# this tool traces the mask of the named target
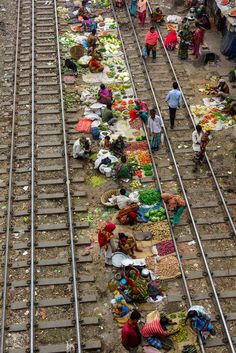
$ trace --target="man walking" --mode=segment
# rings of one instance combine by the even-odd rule
[[[138,320],[140,319],[141,315],[137,310],[134,310],[131,314],[129,320],[127,321],[123,327],[121,332],[122,344],[127,351],[131,353],[137,353],[138,351],[138,346],[140,345],[141,341],[141,334],[138,325]]]
[[[175,82],[173,84],[173,89],[169,91],[169,92],[166,97],[166,102],[168,103],[169,107],[170,125],[171,129],[175,128],[174,127],[175,120],[177,107],[181,108],[180,107],[182,103],[182,95],[179,89],[178,88],[178,84],[179,83]]]

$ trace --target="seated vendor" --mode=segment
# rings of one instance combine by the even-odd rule
[[[98,102],[100,102],[102,104],[111,104],[112,102],[112,91],[110,89],[106,88],[107,87],[103,84],[100,85],[100,90],[98,92]]]
[[[132,201],[128,196],[128,194],[126,190],[125,189],[121,189],[120,191],[120,195],[116,196],[116,201],[119,209],[121,209],[132,203]]]
[[[91,152],[91,141],[90,139],[85,137],[80,137],[82,138],[77,139],[73,146],[73,158],[81,158],[83,159],[88,158]]]
[[[118,247],[118,251],[120,251],[129,256],[133,258],[136,258],[136,256],[134,256],[134,251],[141,252],[143,252],[137,246],[137,244],[133,237],[129,237],[123,233],[120,233],[118,234],[119,238]]]
[[[116,218],[122,225],[128,225],[132,226],[138,222],[137,217],[137,211],[139,207],[137,204],[133,204],[129,205],[120,210]]]
[[[191,306],[189,310],[187,315],[186,320],[190,319],[191,325],[192,328],[197,330],[201,335],[205,339],[211,334],[213,337],[216,333],[213,324],[211,323],[211,319],[210,315],[204,307],[202,306],[196,305],[198,306]]]
[[[92,58],[89,63],[89,68],[91,73],[99,73],[103,71],[104,70],[104,66],[101,64],[99,60],[97,51],[94,50],[92,54]]]
[[[121,158],[121,162],[116,165],[115,167],[115,171],[116,175],[115,175],[117,179],[132,179],[133,173],[133,169],[130,163],[127,162],[127,160],[126,156],[123,155]]]
[[[108,123],[108,125],[113,125],[116,121],[117,120],[113,115],[112,109],[112,105],[108,103],[106,108],[102,110],[102,121],[106,123]]]
[[[103,140],[100,142],[100,146],[105,149],[109,150],[111,146],[112,141],[110,137],[111,136],[105,136]]]
[[[215,94],[217,94],[217,96],[222,98],[222,99],[226,98],[229,94],[229,87],[225,81],[224,79],[220,79],[218,83],[218,85],[213,88]]]
[[[140,117],[145,124],[147,123],[148,117],[148,112],[149,110],[147,105],[146,102],[140,99],[134,99],[135,105],[135,110],[137,110],[139,114]]]
[[[167,316],[162,316],[162,317],[152,321],[146,323],[143,327],[141,331],[142,336],[147,340],[148,344],[159,350],[159,349],[163,349],[167,351],[171,350],[173,346],[172,340],[168,337],[178,332],[178,330],[176,330],[171,333],[168,332],[167,327],[170,325],[177,325],[166,317]]]
[[[89,50],[94,50],[95,47],[96,49],[96,44],[98,39],[96,35],[96,29],[93,29],[91,33],[89,35],[87,40],[88,50],[91,51]]]
[[[84,20],[88,20],[90,18],[96,17],[88,11],[86,7],[87,1],[85,1],[83,0],[81,6],[78,11],[78,18],[79,16],[83,17]]]
[[[123,154],[124,149],[126,146],[126,142],[125,142],[123,137],[121,135],[115,140],[114,140],[111,146],[111,150],[114,154],[118,156],[122,156]]]
[[[157,7],[153,12],[153,14],[151,16],[151,20],[154,22],[158,23],[162,23],[166,20],[164,19],[165,17],[165,16],[160,8],[161,7]]]
[[[178,223],[180,218],[184,210],[184,208],[186,205],[185,200],[179,195],[175,195],[166,193],[162,193],[164,194],[161,194],[162,199],[165,203],[168,211],[171,213],[172,213],[171,218],[173,225],[179,224]]]
[[[120,303],[118,304],[116,304],[114,310],[115,315],[118,317],[123,317],[127,315],[130,311],[129,307],[127,305]]]

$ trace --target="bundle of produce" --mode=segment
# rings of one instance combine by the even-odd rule
[[[144,189],[146,190],[139,191],[139,200],[142,204],[149,205],[153,205],[161,201],[161,193],[159,191],[151,189]]]
[[[165,256],[171,254],[173,254],[175,251],[173,240],[163,240],[156,245],[159,257],[160,256]]]
[[[151,163],[151,157],[149,153],[148,152],[140,151],[137,153],[140,164],[143,165]]]
[[[164,208],[162,207],[161,207],[157,209],[152,209],[148,211],[145,215],[145,217],[149,219],[153,222],[162,221],[166,219],[166,212]]]

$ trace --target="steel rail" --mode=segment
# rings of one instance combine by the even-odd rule
[[[9,257],[10,237],[11,227],[12,205],[12,200],[13,172],[14,152],[15,144],[14,140],[15,134],[16,112],[16,103],[17,81],[18,65],[19,43],[19,38],[20,18],[21,0],[18,0],[17,13],[16,36],[15,52],[14,71],[13,99],[12,118],[11,138],[10,159],[9,177],[8,194],[7,210],[6,231],[5,255],[4,260],[4,281],[2,295],[2,316],[1,320],[0,353],[4,353],[5,347],[5,335],[6,317],[7,297],[8,267]]]
[[[164,206],[167,216],[167,220],[169,227],[175,250],[180,269],[182,282],[183,282],[185,292],[189,307],[193,306],[192,305],[192,300],[185,273],[183,267],[176,239],[174,234],[173,227],[171,223],[170,217],[166,206],[164,202]],[[124,43],[121,32],[119,26],[119,22],[117,18],[114,6],[111,0],[112,11],[113,9],[113,15],[118,25],[117,29],[119,37],[121,41],[123,51],[126,64],[129,74],[135,98],[138,98],[136,89],[134,81],[132,75]],[[152,164],[156,181],[156,185],[157,185],[161,193],[163,192],[156,164],[157,164],[154,159],[152,151],[145,124],[143,124],[143,127],[148,145],[148,147],[151,157]],[[205,349],[201,338],[198,333],[198,337],[200,348],[202,353],[205,353]]]
[[[31,36],[32,34],[31,41],[31,231],[30,242],[31,246],[30,265],[30,353],[34,353],[35,325],[34,326],[35,318],[35,7],[35,0],[32,0],[31,5],[32,6],[31,13]]]
[[[179,170],[177,162],[168,136],[167,131],[164,124],[163,129],[166,141],[173,161],[178,178],[186,204],[197,241],[202,257],[203,262],[205,267],[213,294],[215,299],[216,305],[220,315],[224,330],[226,334],[227,338],[227,343],[229,344],[231,352],[235,353],[235,351],[231,335],[227,326],[223,311],[220,302],[214,283],[212,276],[211,271],[208,265],[207,258],[205,254],[201,240],[192,212],[191,208]],[[145,71],[146,75],[153,97],[155,103],[159,114],[161,117],[161,112],[150,77],[145,60],[142,56],[142,50],[139,41],[128,7],[126,1],[125,4],[128,15],[130,21],[139,52]]]
[[[77,278],[77,269],[75,249],[74,240],[74,231],[72,213],[72,205],[70,189],[69,166],[67,145],[66,128],[65,113],[63,95],[63,90],[61,68],[61,60],[60,55],[59,36],[58,21],[57,10],[57,0],[53,0],[54,6],[55,19],[56,33],[57,49],[58,63],[58,68],[60,91],[60,98],[61,112],[63,131],[64,158],[65,162],[66,180],[67,198],[68,208],[69,230],[70,240],[71,256],[73,287],[74,302],[75,314],[75,318],[76,334],[77,344],[76,353],[82,353],[81,344],[80,321],[80,315],[78,299]]]
[[[169,54],[164,44],[164,41],[162,36],[160,30],[159,26],[155,25],[155,27],[157,30],[160,37],[161,43],[164,50],[170,66],[176,82],[177,82],[180,90],[181,91],[184,103],[192,122],[192,124],[196,129],[196,125],[190,108],[181,86],[181,85],[176,74],[175,69],[173,65]],[[236,228],[233,220],[226,202],[225,200],[216,176],[208,156],[205,152],[205,157],[212,176],[215,184],[222,203],[225,211],[229,220],[230,225],[234,233],[234,236],[236,236]],[[150,14],[152,14],[152,10],[148,0],[147,3]]]

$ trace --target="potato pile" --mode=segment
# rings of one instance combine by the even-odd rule
[[[158,258],[160,259],[155,259],[151,257],[147,258],[146,257],[146,262],[147,268],[151,270],[161,279],[163,279],[174,278],[180,275],[180,273],[178,261],[176,256],[174,255],[168,255],[166,256]]]
[[[146,224],[138,225],[137,230],[145,232],[149,232],[152,234],[153,238],[153,240],[155,240],[158,242],[164,240],[170,240],[171,238],[171,236],[168,223],[166,222],[168,221],[163,221],[161,222],[150,222]]]

